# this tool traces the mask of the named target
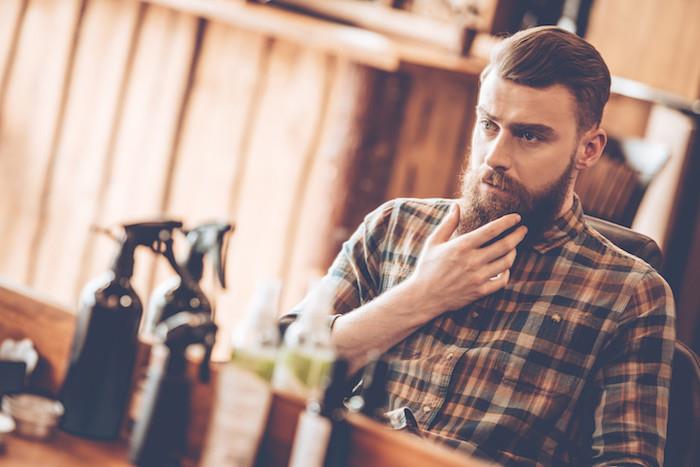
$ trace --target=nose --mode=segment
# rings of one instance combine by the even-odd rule
[[[490,142],[487,149],[487,152],[484,159],[484,163],[494,170],[498,169],[505,170],[509,169],[511,165],[511,152],[507,142],[506,132],[502,131],[494,138]]]

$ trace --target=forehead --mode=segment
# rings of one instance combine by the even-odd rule
[[[523,85],[501,78],[494,73],[489,73],[481,84],[479,94],[479,106],[491,115],[504,122],[532,123],[546,125],[556,129],[564,129],[569,126],[575,129],[576,121],[576,103],[573,95],[565,86],[557,84],[542,88],[535,88]]]

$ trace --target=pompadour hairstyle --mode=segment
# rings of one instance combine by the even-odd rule
[[[520,84],[536,88],[543,88],[557,84],[565,86],[575,98],[577,109],[577,125],[580,133],[600,124],[604,107],[609,97],[611,80],[608,68],[598,51],[588,42],[576,35],[554,26],[540,26],[520,31],[499,43],[492,52],[490,64],[485,68],[481,75],[482,82],[488,74],[494,72],[501,78]]]

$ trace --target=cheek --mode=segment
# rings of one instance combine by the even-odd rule
[[[469,153],[469,166],[473,168],[478,168],[481,164],[485,158],[484,153],[484,148],[482,143],[476,131],[475,132],[472,137],[471,141],[471,145]]]
[[[547,157],[539,158],[531,158],[525,163],[519,163],[515,169],[517,173],[516,177],[529,193],[540,193],[560,178],[568,166],[569,158],[561,153],[557,154],[551,154]]]

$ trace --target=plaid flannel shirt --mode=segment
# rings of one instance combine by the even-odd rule
[[[672,355],[675,335],[673,298],[669,286],[648,264],[620,249],[585,224],[578,197],[571,210],[563,216],[532,247],[520,248],[506,288],[457,310],[447,310],[388,351],[385,356],[390,363],[388,410],[406,405],[413,410],[424,434],[472,455],[507,465],[662,465],[666,431]],[[445,199],[398,199],[385,204],[370,214],[341,249],[328,274],[337,278],[335,313],[349,313],[410,276],[426,238],[440,222],[454,201]]]

